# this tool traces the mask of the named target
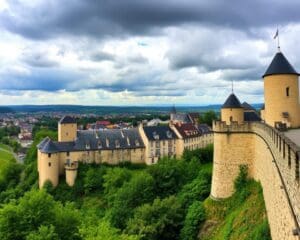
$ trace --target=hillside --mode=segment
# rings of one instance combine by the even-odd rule
[[[229,199],[219,202],[213,201],[209,198],[205,200],[204,204],[206,212],[206,220],[202,227],[199,235],[201,240],[238,240],[242,239],[249,240],[267,240],[271,239],[269,229],[266,213],[262,191],[260,184],[252,180],[247,182],[240,191],[236,192],[234,196]]]

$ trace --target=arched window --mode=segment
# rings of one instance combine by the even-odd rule
[[[289,87],[287,87],[286,90],[286,95],[288,98],[289,94]]]
[[[231,115],[230,117],[230,122],[232,122],[233,121],[233,117]]]

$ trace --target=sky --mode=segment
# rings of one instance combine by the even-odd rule
[[[296,69],[300,72],[300,50],[299,46],[300,26],[300,1],[296,0],[226,0],[60,0],[0,0],[0,105],[39,104],[121,105],[206,105],[223,103],[231,92],[231,84],[233,80],[234,90],[241,102],[263,103],[263,82],[261,77],[277,51],[277,41],[272,38],[279,27],[280,45],[282,51]]]

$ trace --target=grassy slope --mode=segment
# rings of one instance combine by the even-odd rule
[[[234,196],[226,200],[217,202],[210,199],[208,199],[204,202],[208,218],[202,227],[200,234],[200,239],[209,240],[239,240],[243,239],[256,240],[264,240],[271,239],[269,229],[263,196],[261,187],[259,183],[251,181],[239,193],[235,193]]]
[[[14,159],[14,157],[12,153],[8,153],[7,151],[11,151],[9,147],[7,145],[1,144],[0,145],[0,176],[1,174],[1,169],[3,169],[9,161],[13,161]],[[5,149],[5,151],[3,150],[1,149]]]

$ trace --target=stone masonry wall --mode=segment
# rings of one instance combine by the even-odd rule
[[[239,170],[239,165],[246,164],[249,166],[249,172],[252,177],[261,182],[272,236],[272,240],[287,239],[299,239],[299,237],[293,235],[293,231],[299,227],[300,217],[299,209],[300,205],[299,168],[298,147],[281,133],[274,129],[262,123],[247,123],[240,125],[236,123],[230,125],[220,122],[214,123],[214,163],[211,196],[216,199],[229,197],[233,192],[233,182],[237,175]]]

